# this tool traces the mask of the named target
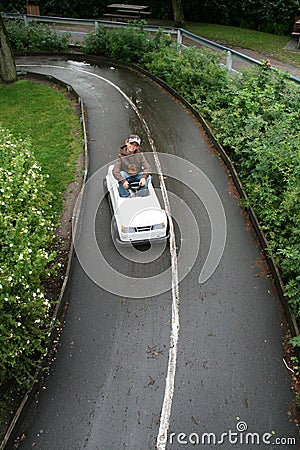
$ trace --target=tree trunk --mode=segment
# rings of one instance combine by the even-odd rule
[[[183,9],[182,2],[181,0],[172,0],[173,14],[174,15],[175,27],[179,27],[179,28],[184,26],[184,22],[185,22]]]
[[[7,34],[4,23],[0,12],[0,78],[3,82],[8,83],[15,82],[17,78],[16,71],[16,67],[14,58],[13,54]]]

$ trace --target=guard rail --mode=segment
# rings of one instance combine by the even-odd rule
[[[182,28],[168,27],[164,27],[152,25],[146,25],[145,27],[149,32],[154,33],[162,29],[166,33],[177,36],[177,42],[179,45],[186,46],[190,45],[191,41],[200,46],[204,46],[218,52],[222,52],[222,60],[221,64],[228,70],[232,72],[236,72],[240,71],[242,67],[252,65],[262,65],[261,62],[239,52],[192,33]],[[66,18],[51,16],[40,16],[34,15],[6,13],[5,17],[13,19],[23,19],[27,25],[31,22],[46,23],[54,25],[59,25],[79,27],[85,27],[87,31],[82,33],[84,34],[97,29],[99,25],[116,28],[119,27],[126,26],[127,22],[118,22],[102,20],[84,19]],[[290,79],[300,85],[300,79],[291,74],[290,75]],[[276,71],[276,68],[271,67],[271,69]]]

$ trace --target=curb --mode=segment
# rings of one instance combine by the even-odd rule
[[[41,386],[43,380],[44,370],[47,365],[49,355],[49,351],[46,356],[40,359],[40,364],[41,368],[36,372],[30,387],[22,399],[16,412],[13,417],[0,445],[0,450],[9,449],[14,448],[16,438],[23,420],[36,394]],[[62,87],[75,96],[81,108],[81,113],[80,120],[83,132],[84,171],[82,182],[82,187],[78,197],[82,198],[81,193],[84,188],[86,182],[88,165],[88,154],[86,122],[84,106],[78,93],[69,85],[51,76],[25,71],[26,72],[18,72],[18,75],[29,76],[38,80],[49,81]],[[66,271],[57,304],[51,318],[52,324],[52,329],[49,335],[49,343],[48,350],[51,349],[59,335],[60,330],[60,326],[55,325],[55,320],[63,318],[67,303],[66,292],[74,254],[73,236],[71,240]],[[79,203],[79,208],[82,206]]]

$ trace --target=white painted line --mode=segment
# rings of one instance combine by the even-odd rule
[[[176,242],[174,230],[174,226],[171,215],[171,210],[168,196],[166,188],[158,155],[147,124],[144,119],[139,116],[143,123],[148,137],[149,142],[153,152],[158,174],[159,176],[161,188],[165,209],[169,219],[170,229],[170,246],[172,277],[172,316],[169,356],[166,380],[164,397],[160,420],[160,424],[156,444],[156,448],[159,450],[164,450],[166,446],[167,439],[166,439],[169,428],[172,404],[174,392],[178,345],[180,324],[179,317],[179,297],[178,274],[178,263],[176,247]]]

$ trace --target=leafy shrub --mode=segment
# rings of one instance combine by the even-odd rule
[[[0,129],[0,188],[1,192],[0,215],[0,272],[1,276],[0,293],[0,385],[9,380],[23,387],[29,382],[36,365],[36,356],[44,352],[45,340],[49,330],[49,317],[50,303],[45,297],[41,284],[41,280],[50,276],[49,264],[55,256],[53,252],[48,253],[53,234],[53,220],[50,203],[51,195],[45,190],[45,182],[38,166],[33,156],[30,143],[24,140],[17,140],[7,131]]]
[[[135,62],[139,60],[140,56],[148,50],[150,41],[148,39],[149,34],[142,25],[136,30],[134,26],[130,24],[124,28],[118,28],[114,29],[107,33],[107,42],[106,51],[110,57],[128,62]]]
[[[300,315],[300,279],[299,275],[300,259],[300,207],[298,202],[300,190],[300,127],[299,116],[300,104],[299,87],[288,81],[286,74],[274,74],[263,66],[245,72],[230,85],[223,101],[226,106],[218,110],[211,111],[210,119],[217,138],[225,147],[230,154],[238,171],[253,208],[258,216],[269,243],[269,250],[280,270],[287,289],[287,294],[296,314]]]
[[[92,55],[107,55],[107,43],[108,29],[103,26],[99,26],[95,32],[90,32],[84,40],[81,46],[81,49],[84,53]]]
[[[220,55],[205,48],[200,50],[194,47],[189,47],[180,53],[176,47],[171,48],[163,47],[160,49],[144,55],[142,62],[143,66],[152,73],[163,79],[186,98],[192,105],[206,103],[210,97],[215,99],[218,92],[223,86],[228,77],[227,73],[220,67]]]
[[[41,51],[67,51],[70,38],[70,34],[66,33],[60,36],[56,31],[52,30],[49,26],[31,23],[30,25],[26,25],[22,20],[19,21],[9,20],[4,22],[12,47],[15,51],[22,52],[28,51],[32,52]]]
[[[150,33],[145,28],[145,23],[144,21],[130,23],[124,28],[109,29],[102,26],[98,27],[97,31],[89,34],[82,44],[81,48],[84,53],[105,56],[131,63],[138,63],[143,57],[147,53],[164,46],[170,45],[171,39],[169,35],[165,35],[162,31],[158,31],[152,40]]]

